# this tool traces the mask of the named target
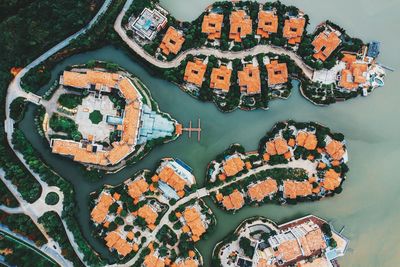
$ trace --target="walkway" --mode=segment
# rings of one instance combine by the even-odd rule
[[[307,65],[306,65],[300,57],[294,52],[281,47],[269,45],[258,45],[250,49],[236,52],[230,51],[222,51],[218,49],[205,47],[187,50],[179,54],[172,60],[167,62],[159,60],[145,51],[141,45],[129,38],[121,24],[126,12],[132,4],[133,0],[127,0],[121,12],[118,16],[114,24],[114,28],[123,40],[135,53],[154,66],[161,68],[173,68],[178,67],[181,63],[189,54],[195,56],[201,55],[210,56],[212,55],[218,58],[226,58],[230,60],[237,59],[243,59],[248,56],[254,56],[261,53],[267,53],[284,54],[290,57],[300,67],[307,78],[312,79],[314,70]]]

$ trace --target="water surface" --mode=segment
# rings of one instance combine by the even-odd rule
[[[200,241],[198,245],[207,263],[215,244],[238,225],[244,219],[251,216],[262,215],[279,222],[312,213],[331,221],[339,229],[345,225],[344,234],[351,240],[350,249],[345,257],[340,259],[341,266],[397,266],[400,259],[400,233],[398,229],[400,197],[399,175],[397,170],[400,148],[399,134],[400,128],[398,117],[400,109],[398,102],[400,93],[396,85],[400,83],[400,79],[397,73],[389,73],[384,88],[378,89],[369,97],[356,99],[324,108],[314,106],[300,95],[296,86],[288,101],[279,100],[272,102],[270,111],[254,111],[250,112],[238,111],[228,114],[219,113],[213,104],[197,101],[181,91],[171,83],[155,78],[120,50],[113,47],[106,47],[95,51],[76,55],[61,62],[53,71],[53,80],[66,65],[84,63],[92,59],[114,61],[139,77],[147,85],[162,111],[167,112],[184,124],[201,117],[203,130],[201,142],[184,136],[173,142],[154,149],[143,161],[116,174],[107,176],[101,181],[94,183],[86,181],[82,176],[79,165],[59,156],[52,155],[48,146],[33,130],[32,119],[34,108],[30,106],[26,117],[20,125],[29,139],[53,168],[74,185],[79,209],[77,217],[85,236],[98,251],[105,255],[107,251],[102,244],[93,238],[89,226],[88,194],[106,184],[118,184],[142,168],[154,168],[162,157],[179,157],[192,166],[199,183],[203,183],[206,164],[233,142],[239,142],[249,150],[256,149],[259,139],[278,121],[290,119],[301,121],[317,121],[328,126],[333,130],[345,134],[348,144],[350,160],[349,164],[350,170],[342,194],[317,202],[300,204],[295,206],[279,206],[269,205],[257,208],[245,208],[234,215],[228,215],[218,209],[207,199],[218,219],[218,227],[209,239]],[[398,33],[400,2],[395,0],[375,1],[371,0],[355,1],[320,1],[316,0],[298,1],[281,1],[286,4],[295,4],[310,15],[312,28],[324,19],[330,19],[342,26],[352,35],[358,36],[367,41],[376,39],[382,42],[382,51],[379,61],[399,70]],[[161,4],[182,20],[193,20],[212,0],[161,0]]]

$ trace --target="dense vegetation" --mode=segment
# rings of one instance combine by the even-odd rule
[[[39,223],[43,224],[49,236],[53,238],[60,246],[63,251],[63,256],[67,259],[73,262],[74,266],[84,266],[84,264],[80,261],[78,256],[75,253],[69,241],[66,233],[63,227],[61,220],[56,213],[51,211],[52,212],[47,212],[42,215],[38,220]]]
[[[62,132],[67,134],[67,138],[70,139],[78,141],[82,139],[82,135],[81,134],[78,130],[78,128],[76,124],[72,119],[62,116],[61,116],[56,113],[54,113],[52,117],[50,119],[49,124],[50,128],[56,132]]]
[[[26,103],[25,98],[21,97],[19,97],[15,99],[14,100],[10,105],[10,116],[13,120],[18,121],[20,121],[23,117],[24,111],[25,113]]]
[[[30,217],[24,214],[9,214],[0,210],[0,219],[1,223],[5,225],[12,231],[16,233],[26,237],[34,242],[37,246],[41,246],[47,242],[46,238],[43,235],[33,222]]]
[[[59,198],[58,194],[54,192],[51,192],[47,194],[45,198],[45,203],[49,205],[55,205],[59,202]]]
[[[28,246],[20,243],[9,237],[4,235],[0,234],[0,250],[4,250],[11,249],[12,253],[5,255],[4,258],[5,262],[11,266],[30,267],[34,262],[34,266],[42,267],[46,267],[59,266],[55,263],[45,258],[39,254],[34,250]]]
[[[0,205],[2,205],[10,207],[15,207],[19,206],[19,204],[17,200],[12,193],[11,193],[3,182],[4,181],[0,180]]]

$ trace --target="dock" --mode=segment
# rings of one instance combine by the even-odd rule
[[[198,121],[198,125],[197,127],[193,127],[192,125],[192,121],[190,119],[189,126],[188,128],[183,128],[182,131],[187,131],[188,133],[189,138],[193,137],[192,136],[192,132],[197,132],[198,142],[200,142],[201,138],[201,121],[199,117]]]

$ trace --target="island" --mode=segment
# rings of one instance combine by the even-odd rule
[[[324,220],[314,215],[310,215],[278,225],[274,222],[263,217],[250,218],[243,221],[236,229],[233,233],[228,235],[225,239],[216,245],[213,252],[213,261],[212,266],[221,266],[225,267],[236,266],[256,266],[260,267],[275,266],[289,266],[322,267],[339,266],[336,259],[346,253],[349,241],[342,235],[334,230],[332,226]]]
[[[149,91],[139,79],[116,65],[103,62],[91,62],[87,64],[72,66],[63,71],[59,79],[48,92],[44,99],[40,99],[39,125],[43,134],[50,144],[53,153],[69,157],[75,161],[83,164],[89,168],[99,168],[109,171],[115,171],[124,167],[127,162],[138,161],[156,145],[168,142],[177,138],[182,132],[182,126],[168,114],[160,111],[156,102],[152,99]]]
[[[375,61],[379,54],[380,44],[375,41],[365,45],[360,39],[350,37],[343,28],[330,21],[323,22],[312,32],[307,32],[309,16],[294,6],[286,6],[278,1],[263,4],[248,1],[228,2],[217,2],[211,5],[193,22],[179,22],[155,1],[145,1],[128,1],[114,24],[115,29],[123,40],[142,61],[153,68],[155,73],[179,86],[183,90],[194,97],[204,101],[213,101],[221,111],[228,112],[240,108],[246,110],[259,108],[268,109],[270,100],[290,97],[294,79],[298,80],[302,95],[316,105],[326,105],[353,98],[359,95],[367,96],[375,89],[384,85],[385,70]]]
[[[314,122],[304,123],[286,121],[278,123],[261,140],[258,152],[245,153],[244,148],[238,145],[233,145],[208,165],[205,187],[199,188],[190,166],[178,158],[163,158],[154,171],[143,170],[134,174],[122,184],[114,186],[108,185],[90,195],[90,205],[93,234],[105,244],[112,253],[118,264],[131,264],[143,262],[145,267],[158,266],[157,262],[163,266],[200,266],[204,263],[194,244],[212,231],[217,222],[212,211],[201,198],[209,196],[227,212],[235,212],[245,205],[259,205],[263,203],[294,204],[298,201],[316,200],[339,193],[348,169],[346,164],[348,155],[343,135],[339,133],[332,133],[329,128]]]
[[[206,187],[210,189],[213,198],[217,205],[233,213],[246,205],[260,205],[264,203],[291,204],[304,201],[315,201],[341,192],[343,183],[349,170],[346,164],[348,157],[344,136],[339,133],[332,133],[330,129],[315,122],[303,123],[289,121],[277,123],[261,140],[257,151],[245,152],[244,148],[238,144],[234,144],[209,164],[207,171],[207,183]]]

